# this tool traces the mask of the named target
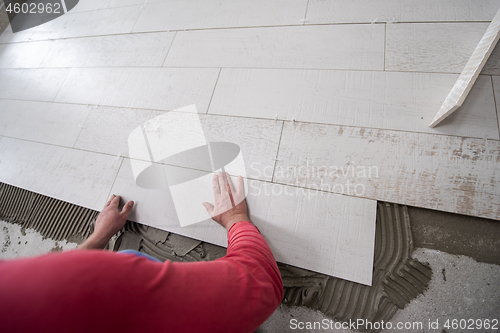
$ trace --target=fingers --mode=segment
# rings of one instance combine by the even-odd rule
[[[218,175],[216,174],[215,173],[212,179],[212,186],[214,194],[214,197],[221,193],[219,184]]]
[[[224,198],[225,197],[228,196],[228,192],[225,181],[225,177],[224,177],[223,173],[218,173],[218,182],[219,184],[220,192]]]
[[[113,194],[110,198],[106,203],[104,207],[105,208],[109,206],[112,201],[116,196]]]
[[[238,176],[237,183],[237,193],[240,194],[244,193],[244,185],[243,178],[242,176]]]
[[[211,217],[212,215],[212,213],[214,209],[214,206],[211,204],[207,202],[204,202],[202,203],[205,208],[210,215]]]
[[[117,208],[119,204],[120,200],[120,196],[114,196],[109,205],[111,207],[115,207]]]
[[[134,205],[134,202],[132,201],[130,201],[126,203],[126,204],[123,208],[121,214],[127,216],[128,216],[132,209]]]
[[[226,183],[228,184],[229,188],[232,193],[236,193],[233,186],[231,179],[228,173],[226,171],[225,175],[226,179]]]

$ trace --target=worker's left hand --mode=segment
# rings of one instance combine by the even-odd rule
[[[118,207],[120,200],[120,196],[113,195],[106,204],[98,216],[95,225],[94,232],[84,244],[79,248],[104,248],[111,238],[115,234],[122,229],[125,224],[129,214],[133,207],[134,202],[130,201],[126,203],[121,212],[119,211]]]

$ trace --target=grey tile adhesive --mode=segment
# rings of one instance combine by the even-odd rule
[[[413,246],[409,215],[405,206],[378,201],[373,282],[371,287],[279,263],[285,290],[283,303],[292,306],[304,306],[320,311],[339,321],[362,319],[373,322],[390,320],[397,310],[404,307],[413,299],[425,291],[432,276],[432,271],[428,265],[411,258]],[[89,235],[98,212],[9,185],[0,182],[0,219],[19,224],[26,228],[33,228],[44,236],[56,240],[82,241]],[[153,256],[163,261],[167,260],[188,262],[214,260],[226,255],[226,249],[221,247],[199,241],[129,221],[117,237],[113,238],[108,245],[110,250],[135,249]]]

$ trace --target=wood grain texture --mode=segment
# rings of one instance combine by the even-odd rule
[[[433,120],[429,126],[433,128],[461,106],[472,88],[478,76],[482,70],[493,49],[500,38],[500,9],[490,24],[480,41],[477,45],[471,56],[453,87],[441,106]]]
[[[387,24],[385,69],[391,71],[404,71],[450,73],[461,73],[468,60],[488,27],[489,23],[468,22],[470,23],[435,23],[413,24]]]
[[[330,23],[359,23],[382,22],[398,22],[467,21],[491,21],[495,12],[499,9],[500,5],[496,0],[442,0],[438,1],[430,0],[422,0],[418,1],[406,0],[339,0],[335,1],[323,0],[310,0],[308,4],[307,17],[309,24]]]
[[[189,0],[185,1],[170,1],[155,3],[147,3],[144,7],[138,20],[133,29],[134,32],[157,31],[193,29],[202,29],[234,27],[264,26],[301,24],[300,20],[304,18],[307,0],[278,0],[274,1],[258,0]]]
[[[250,210],[250,218],[265,237],[278,261],[369,285],[371,284],[373,260],[376,207],[375,201],[308,190],[298,190],[292,187],[251,180],[247,199]],[[227,247],[226,231],[213,221],[208,220],[186,227],[180,227],[176,215],[172,196],[168,190],[148,190],[136,186],[130,167],[130,163],[125,159],[114,185],[112,191],[121,194],[125,200],[134,200],[137,204],[130,217],[131,220],[193,238]]]
[[[163,63],[175,34],[176,33],[160,33],[133,34],[97,37],[88,37],[50,41],[41,41],[0,45],[0,68],[18,68],[61,67],[65,68],[88,67],[160,67]]]
[[[91,108],[90,106],[84,105],[65,104],[12,100],[0,100],[0,135],[62,146],[72,147],[74,144],[82,128]]]
[[[349,195],[450,212],[493,219],[500,219],[500,146],[499,141],[468,138],[354,127],[297,123],[285,122],[274,178],[278,183],[300,186]]]
[[[66,78],[69,72],[69,69],[0,69],[0,82],[4,82],[2,89],[0,89],[0,98],[5,99],[19,99],[26,100],[49,101],[53,101]]]
[[[360,69],[383,70],[384,42],[384,27],[380,25],[339,25],[335,26],[285,27],[212,30],[178,32],[165,62],[166,67],[237,67],[292,68],[343,69]]]
[[[80,69],[71,69],[71,70],[61,90],[54,101],[58,102],[87,104],[162,110],[171,110],[195,103],[199,112],[206,112],[220,69],[197,69],[133,68],[102,68]]]
[[[438,128],[430,129],[428,125],[458,76],[454,74],[408,73],[356,71],[239,69],[222,69],[208,113],[274,119],[277,115],[279,119],[334,124],[433,133],[483,138],[499,139],[492,86],[490,76],[480,76],[469,97],[460,110]]]
[[[214,142],[232,142],[239,146],[244,157],[248,177],[267,181],[271,181],[282,125],[281,121],[242,118],[210,115],[200,115],[201,124],[207,141]],[[155,117],[160,116],[164,112],[140,109],[130,109],[100,106],[102,107],[92,108],[77,140],[75,147],[80,149],[108,154],[129,157],[128,144],[128,136],[136,127]]]
[[[118,171],[121,161],[111,156],[51,145],[3,137],[0,141],[0,181],[9,184],[82,206],[96,210],[101,210],[105,203],[114,180]]]

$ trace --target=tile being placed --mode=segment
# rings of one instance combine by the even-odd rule
[[[200,114],[200,121],[207,141],[214,142],[230,142],[238,145],[244,158],[247,177],[269,181],[271,180],[282,127],[282,121],[208,115]],[[102,107],[92,108],[75,145],[75,148],[115,155],[130,157],[128,147],[128,136],[136,127],[144,124],[149,120],[162,114],[165,112],[139,109],[108,107]],[[159,129],[157,135],[162,136],[162,130]]]
[[[196,104],[198,112],[205,114],[219,73],[219,69],[190,68],[186,69],[146,68],[91,68],[87,69],[79,68],[73,68],[69,74],[64,85],[55,100],[56,102],[100,105],[135,108],[144,108],[160,110],[173,110],[187,105]]]
[[[119,168],[121,160],[111,156],[56,146],[4,137],[0,141],[0,181],[12,185],[92,209],[101,210],[107,198]]]
[[[133,29],[134,32],[157,31],[192,29],[203,29],[233,27],[265,26],[302,24],[300,20],[304,18],[307,0],[278,0],[274,1],[258,0],[189,0],[185,1],[168,1],[153,3],[148,2],[144,7],[138,20]]]
[[[451,73],[461,73],[489,25],[488,23],[468,22],[470,23],[450,23],[398,24],[387,25],[385,70],[392,71],[405,71]]]
[[[70,147],[74,144],[92,107],[85,105],[65,104],[12,100],[0,100],[0,135],[38,142]]]
[[[7,99],[18,99],[44,101],[53,101],[62,85],[69,72],[69,69],[0,69],[0,82],[3,82],[3,86],[0,92],[0,98]]]
[[[428,0],[413,1],[411,0],[360,0],[356,1],[344,0],[333,1],[323,0],[310,0],[308,4],[306,24],[335,23],[405,22],[460,21],[491,21],[493,17],[500,5],[497,0],[441,0],[440,1]]]
[[[274,177],[274,182],[305,187],[371,199],[492,219],[500,219],[500,175],[500,141],[490,140],[365,128],[285,122]]]
[[[210,106],[209,113],[262,118],[292,120],[321,123],[368,127],[484,138],[499,139],[491,79],[487,76],[480,76],[461,109],[438,127],[432,129],[427,126],[441,105],[459,75],[454,74],[406,73],[367,71],[288,70],[269,69],[222,69]]]
[[[169,67],[247,67],[270,68],[353,69],[383,70],[384,54],[384,25],[335,25],[333,26],[309,26],[211,30],[178,32],[167,57],[164,66]]]
[[[281,262],[365,284],[371,285],[375,231],[376,201],[333,194],[256,181],[250,181],[247,201],[252,222],[258,227],[268,242],[277,260]],[[121,195],[126,200],[134,200],[136,204],[130,218],[135,221],[186,236],[222,246],[227,246],[227,237],[224,229],[208,218],[202,222],[185,227],[180,227],[173,202],[182,198],[174,198],[169,190],[147,189],[136,186],[127,158],[125,159],[111,192]],[[194,202],[189,198],[183,198],[194,206],[202,203]]]

